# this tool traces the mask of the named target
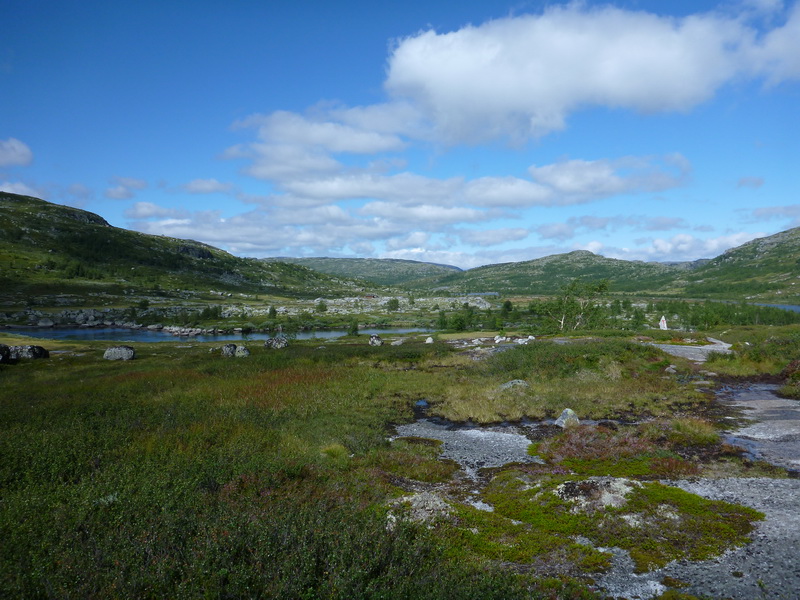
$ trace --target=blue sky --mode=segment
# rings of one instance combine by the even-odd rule
[[[0,188],[94,211],[116,226],[206,242],[241,256],[340,256],[402,258],[469,266],[524,260],[580,249],[629,260],[668,261],[712,257],[749,240],[800,225],[800,2],[779,0],[564,2],[552,1],[366,2],[148,1],[126,2],[11,0],[0,5],[4,33],[0,40]]]

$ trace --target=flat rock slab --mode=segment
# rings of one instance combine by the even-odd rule
[[[527,450],[531,442],[527,437],[511,428],[507,428],[455,427],[451,424],[442,423],[429,419],[422,419],[414,423],[396,427],[399,436],[422,437],[443,441],[441,458],[455,460],[471,479],[476,479],[480,468],[499,467],[509,463],[543,462],[540,458],[529,455]]]
[[[743,417],[757,421],[731,433],[734,444],[737,438],[752,441],[752,444],[744,444],[756,457],[782,467],[796,470],[800,468],[800,401],[775,396],[778,386],[769,384],[753,384],[730,389],[721,401],[745,410]]]

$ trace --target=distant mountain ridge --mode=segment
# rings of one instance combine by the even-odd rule
[[[301,265],[327,274],[356,279],[362,279],[382,285],[396,286],[424,278],[441,276],[456,272],[461,272],[460,268],[454,266],[400,259],[348,258],[322,257],[295,258],[289,257],[278,257],[265,260],[278,261]]]
[[[120,296],[142,288],[212,289],[302,297],[352,295],[382,287],[423,293],[462,294],[494,292],[501,295],[553,295],[574,279],[609,282],[610,292],[634,295],[706,298],[800,305],[800,227],[757,239],[732,249],[715,258],[681,263],[640,262],[608,258],[583,250],[520,262],[495,264],[464,270],[453,266],[398,259],[348,258],[298,258],[262,259],[240,258],[201,242],[144,234],[111,226],[105,219],[91,212],[54,204],[32,197],[0,192],[0,301],[57,292],[67,287],[83,286],[84,290]]]

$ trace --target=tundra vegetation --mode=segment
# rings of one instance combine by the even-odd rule
[[[643,343],[581,333],[571,344],[537,341],[477,361],[442,340],[426,345],[423,335],[397,346],[368,347],[363,337],[297,342],[280,351],[253,346],[248,359],[225,358],[205,344],[138,344],[136,361],[102,361],[104,345],[92,342],[50,342],[51,358],[0,365],[3,388],[0,421],[0,595],[8,597],[209,597],[384,598],[601,598],[591,585],[591,574],[608,568],[610,556],[599,548],[614,544],[628,550],[643,572],[674,558],[703,559],[745,542],[759,514],[744,507],[708,501],[653,481],[706,474],[781,476],[780,470],[744,461],[737,450],[722,443],[712,422],[704,419],[711,397],[696,390],[694,366]],[[509,466],[482,472],[479,482],[465,482],[456,464],[440,459],[437,441],[392,437],[392,425],[413,420],[415,402],[425,399],[432,414],[473,422],[550,418],[569,405],[583,418],[614,419],[622,423],[573,428],[544,438],[531,448],[546,464]],[[800,349],[800,327],[732,328],[725,335],[743,351],[713,358],[709,367],[732,373],[780,373]],[[624,505],[575,510],[581,494],[611,476],[630,482]],[[436,519],[421,524],[408,517],[403,499],[420,490],[435,490],[450,507]],[[464,501],[475,486],[494,512],[485,512]],[[502,389],[502,384],[517,377],[530,385]],[[18,344],[27,338],[4,335],[0,343]],[[664,368],[676,364],[677,374],[665,378]]]

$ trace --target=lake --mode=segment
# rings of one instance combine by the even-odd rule
[[[135,342],[155,342],[191,340],[201,342],[219,342],[265,340],[274,336],[268,333],[253,333],[247,334],[237,333],[180,337],[164,331],[157,331],[141,329],[112,328],[9,328],[0,330],[32,337],[57,340]],[[431,329],[417,328],[369,328],[360,330],[358,334],[367,335],[387,335],[411,333],[430,333]],[[333,339],[347,335],[345,330],[326,330],[324,331],[303,331],[287,337],[298,339]]]

